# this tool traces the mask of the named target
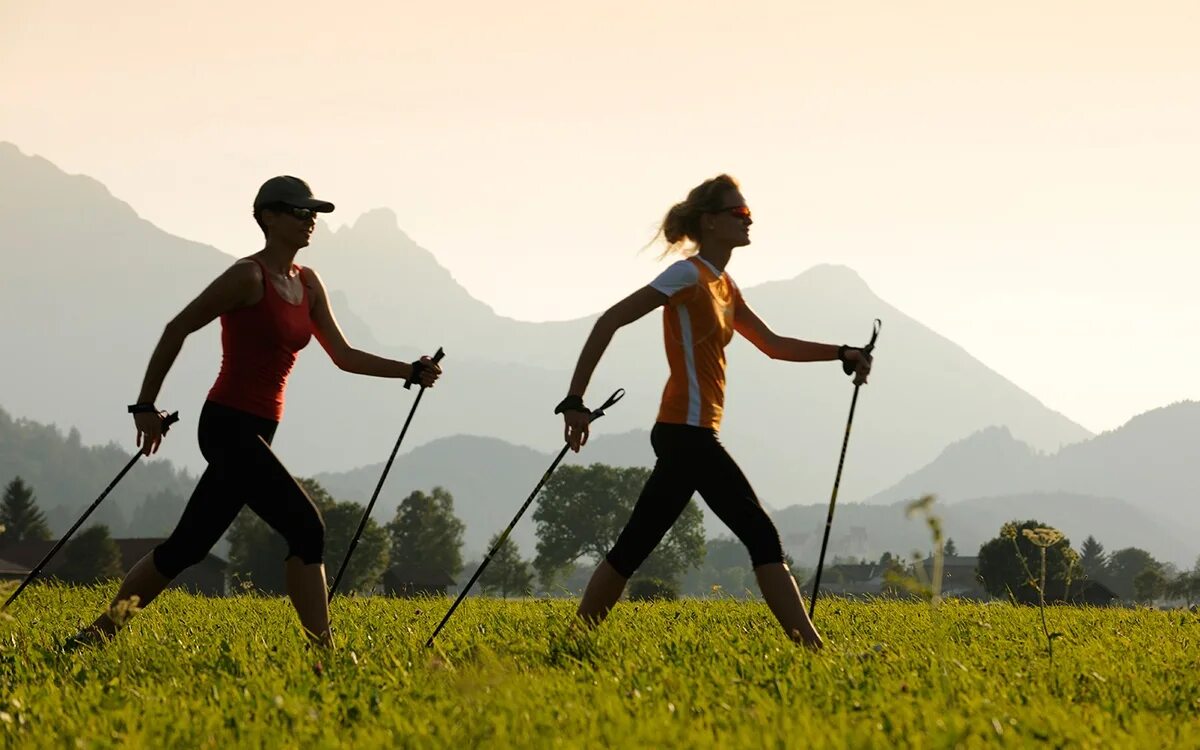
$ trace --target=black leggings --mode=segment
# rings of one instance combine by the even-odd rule
[[[777,530],[740,469],[721,444],[715,430],[685,425],[656,423],[651,432],[651,442],[657,458],[656,464],[639,497],[630,518],[606,559],[621,576],[630,577],[652,552],[677,519],[694,493],[698,491],[708,506],[748,549],[753,567],[784,561],[783,550]]]
[[[154,565],[167,578],[175,578],[186,568],[201,561],[230,525],[243,505],[247,505],[261,518],[284,537],[288,544],[288,557],[296,556],[308,565],[323,562],[325,527],[319,510],[268,446],[279,423],[209,401],[204,404],[199,421],[199,446],[208,465],[198,482],[176,527],[168,539],[154,549]]]

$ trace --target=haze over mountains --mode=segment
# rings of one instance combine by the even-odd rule
[[[875,317],[884,319],[875,375],[861,397],[838,513],[833,553],[872,556],[928,543],[923,526],[902,519],[902,501],[927,492],[939,493],[948,527],[964,553],[1012,517],[1060,518],[1076,545],[1090,532],[1111,548],[1136,544],[1180,563],[1194,556],[1188,447],[1195,446],[1200,417],[1195,404],[1180,404],[1139,417],[1123,428],[1097,437],[1043,405],[953,344],[879,299],[851,269],[821,265],[786,281],[743,287],[748,301],[777,331],[813,340],[863,342]],[[442,484],[454,493],[468,528],[468,551],[475,551],[510,518],[548,463],[561,435],[561,421],[551,413],[594,318],[537,324],[496,316],[399,228],[391,211],[380,208],[333,232],[322,226],[299,260],[321,271],[352,344],[408,359],[444,345],[447,375],[424,400],[375,514],[385,521],[406,492]],[[78,428],[86,445],[114,440],[131,448],[132,430],[123,406],[135,397],[150,352],[165,322],[231,261],[229,254],[173,236],[148,223],[93,179],[64,174],[49,162],[0,143],[0,263],[0,336],[6,363],[0,370],[0,406],[17,416]],[[738,338],[731,347],[728,409],[722,437],[776,516],[799,562],[822,523],[852,389],[835,365],[773,363]],[[318,476],[339,498],[366,501],[415,394],[395,382],[338,373],[314,342],[300,357],[288,394],[288,413],[275,445],[295,474]],[[619,333],[593,380],[588,402],[597,403],[619,386],[629,394],[598,426],[592,444],[570,462],[648,465],[654,460],[646,438],[666,374],[657,313]],[[194,421],[219,364],[218,328],[215,324],[190,339],[166,384],[159,404],[182,410],[184,421],[171,435],[162,454],[178,465],[199,468]],[[532,521],[518,526],[518,540],[532,553]],[[631,291],[649,279],[630,279]]]
[[[6,268],[0,300],[0,338],[18,366],[5,368],[0,383],[5,406],[16,414],[78,427],[87,441],[129,440],[130,428],[122,406],[136,396],[147,358],[165,322],[231,261],[228,255],[158,230],[90,178],[66,175],[48,162],[5,144],[0,147],[0,220],[7,230],[0,257]],[[447,376],[423,403],[406,447],[457,434],[489,436],[542,451],[553,450],[562,430],[551,409],[561,396],[592,319],[547,323],[513,321],[491,313],[397,227],[391,211],[371,211],[335,233],[322,228],[300,260],[317,268],[336,297],[338,314],[356,344],[377,341],[385,352],[407,358],[445,346]],[[947,443],[990,425],[1003,425],[1038,448],[1051,449],[1089,436],[1086,430],[1049,409],[948,341],[878,299],[852,270],[829,266],[810,269],[793,279],[744,288],[745,296],[778,331],[815,340],[861,342],[875,317],[884,319],[875,382],[864,392],[843,491],[848,499],[867,497],[938,454]],[[831,482],[851,388],[834,364],[796,365],[770,361],[739,340],[731,347],[728,416],[721,435],[768,503],[776,507],[824,498]],[[289,392],[288,414],[277,440],[278,450],[298,474],[346,470],[385,458],[413,396],[390,382],[338,373],[313,343],[301,356]],[[660,317],[655,313],[619,334],[593,380],[588,400],[597,401],[619,386],[629,395],[597,428],[602,435],[630,434],[650,461],[643,432],[651,424],[667,369],[660,345]],[[171,438],[166,455],[192,468],[199,466],[193,423],[219,363],[216,325],[190,339],[166,385],[159,403],[182,411],[185,421]],[[630,279],[631,290],[649,279]]]
[[[923,521],[904,516],[908,501],[927,493],[937,494],[936,510],[948,536],[954,538],[961,554],[971,555],[1009,520],[1037,519],[1061,529],[1077,547],[1090,534],[1112,551],[1127,546],[1141,547],[1162,560],[1189,568],[1200,550],[1200,523],[1190,505],[1200,488],[1187,458],[1200,438],[1200,404],[1189,401],[1136,417],[1123,427],[1051,454],[1039,453],[1012,438],[1005,428],[989,428],[948,447],[936,460],[863,503],[838,503],[830,555],[876,559],[886,550],[902,555],[930,549],[930,535]],[[553,456],[489,439],[458,437],[429,443],[398,460],[377,504],[379,518],[390,518],[401,499],[411,491],[441,484],[455,494],[457,511],[469,520],[467,532],[467,549],[481,550],[491,534],[503,528]],[[817,501],[773,510],[786,547],[800,565],[810,565],[817,558],[828,505]],[[383,467],[377,464],[347,472],[319,475],[318,479],[337,496],[366,503]],[[595,461],[617,465],[648,465],[628,450],[629,440],[601,436],[586,454],[567,458],[567,463]],[[534,524],[528,517],[515,530],[514,537],[529,555],[535,550]],[[706,514],[708,536],[728,534],[719,521]],[[470,468],[462,465],[462,456],[473,456]]]

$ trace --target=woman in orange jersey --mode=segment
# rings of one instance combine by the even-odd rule
[[[734,248],[749,244],[751,215],[735,179],[723,174],[696,187],[667,213],[660,230],[671,251],[687,248],[695,253],[671,265],[651,283],[614,305],[598,319],[581,353],[566,397],[555,410],[564,415],[566,440],[575,452],[587,442],[590,419],[582,398],[593,371],[616,330],[664,306],[664,340],[670,373],[650,440],[658,459],[623,531],[590,580],[577,613],[586,624],[599,624],[620,597],[627,581],[667,533],[695,491],[747,547],[763,597],[790,639],[816,649],[824,645],[808,616],[795,581],[787,567],[778,532],[741,471],[718,440],[725,390],[725,347],[737,331],[771,358],[798,362],[839,361],[853,366],[857,383],[865,382],[872,362],[859,348],[802,341],[777,335],[748,307],[726,269]]]
[[[265,235],[265,248],[232,264],[167,325],[150,359],[137,403],[130,405],[143,453],[154,454],[163,438],[162,413],[153,403],[187,336],[220,317],[223,358],[219,375],[201,410],[198,427],[200,449],[208,463],[172,535],[131,568],[112,604],[135,597],[144,608],[184,569],[202,560],[245,504],[286,539],[289,551],[284,561],[286,589],[307,635],[316,644],[331,645],[327,589],[323,561],[325,525],[318,509],[269,447],[283,413],[285,386],[298,352],[315,336],[338,368],[358,374],[414,380],[432,387],[441,369],[427,357],[411,363],[383,358],[351,347],[334,318],[325,287],[314,270],[295,264],[296,253],[309,244],[318,213],[333,211],[334,204],[315,198],[306,183],[296,177],[280,176],[263,183],[253,204],[253,216]],[[106,612],[74,638],[78,644],[113,635],[118,627]]]

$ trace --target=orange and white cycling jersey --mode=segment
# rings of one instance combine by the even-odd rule
[[[669,297],[664,312],[664,343],[670,370],[670,375],[664,390],[658,418],[658,422],[719,429],[723,411],[726,361],[724,349],[733,337],[736,308],[742,303],[740,292],[730,276],[695,255],[669,267],[649,285]]]

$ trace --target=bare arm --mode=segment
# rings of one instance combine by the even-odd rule
[[[633,293],[610,308],[597,320],[579,356],[567,394],[581,398],[600,359],[618,329],[641,318],[667,302],[667,296],[647,285]],[[565,422],[564,437],[576,453],[582,445],[586,444],[589,432],[590,418],[587,413],[576,411],[567,411],[563,414]]]
[[[774,359],[797,362],[839,361],[839,346],[805,341],[776,334],[743,300],[738,306],[735,315],[735,330],[768,356]],[[873,361],[859,349],[852,348],[845,351],[846,362],[853,366],[855,373],[855,385],[865,384]]]
[[[237,261],[213,281],[191,302],[165,326],[163,333],[151,356],[138,397],[138,403],[151,403],[156,399],[165,378],[188,336],[211,322],[225,312],[253,303],[259,295],[262,287],[262,276],[257,264]]]
[[[252,303],[260,296],[263,282],[261,271],[256,264],[249,262],[236,262],[213,281],[191,302],[167,324],[151,356],[136,403],[151,404],[156,400],[166,376],[177,357],[187,337],[224,313]],[[135,414],[135,423],[138,429],[138,444],[146,455],[156,452],[162,438],[161,415],[151,413]]]
[[[667,299],[666,295],[648,286],[638,290],[611,307],[598,318],[580,354],[570,385],[568,393],[582,397],[586,389],[594,370],[616,331],[620,328],[634,322],[665,303]]]
[[[311,314],[316,338],[336,366],[343,371],[370,376],[393,378],[408,378],[412,373],[412,364],[372,354],[351,346],[337,322],[330,304],[327,291],[320,277],[313,269],[306,267],[302,269],[302,279],[311,294]],[[431,387],[441,371],[439,366],[431,363],[422,370],[421,385]]]
[[[735,330],[771,359],[799,362],[809,362],[838,360],[838,346],[812,342],[777,335],[744,301],[736,308],[735,319]]]

